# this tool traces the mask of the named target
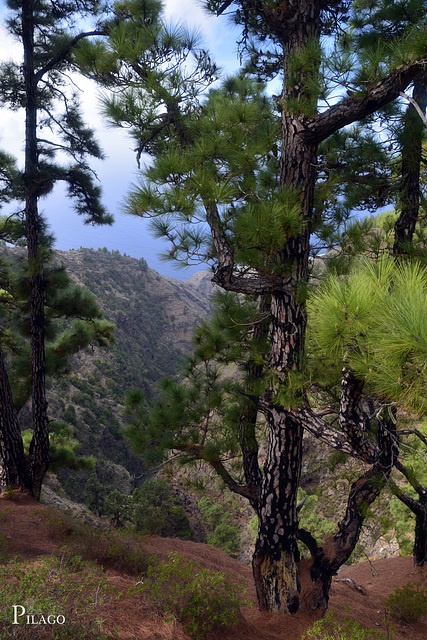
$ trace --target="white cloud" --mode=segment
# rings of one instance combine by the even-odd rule
[[[41,205],[58,240],[56,247],[64,249],[82,246],[106,246],[110,249],[116,249],[136,257],[144,256],[152,267],[165,274],[183,278],[189,277],[194,270],[176,273],[156,259],[156,254],[164,250],[164,242],[151,240],[146,222],[120,215],[116,216],[116,225],[107,229],[85,227],[70,208],[62,188],[58,186],[50,198],[42,201]],[[99,106],[98,92],[94,84],[83,78],[77,78],[76,83],[82,90],[81,100],[85,116],[90,126],[94,127],[107,159],[91,163],[102,184],[105,204],[113,214],[120,210],[120,204],[132,183],[136,180],[137,171],[133,142],[126,132],[107,127],[103,122]],[[237,32],[230,27],[225,16],[217,17],[207,14],[196,0],[167,0],[165,7],[166,18],[172,24],[180,22],[201,32],[206,46],[212,53],[216,63],[229,73],[239,68],[236,50]],[[16,156],[21,165],[23,161],[24,127],[24,110],[16,112],[0,108],[0,148]],[[18,60],[22,58],[21,46],[9,35],[4,26],[0,25],[0,63],[12,59]],[[5,15],[0,6],[0,19]]]

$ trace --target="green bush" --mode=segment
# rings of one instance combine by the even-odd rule
[[[159,607],[166,615],[179,620],[189,635],[197,640],[204,638],[210,631],[227,627],[240,621],[240,606],[249,602],[243,600],[241,594],[245,592],[242,584],[237,583],[223,573],[202,569],[193,561],[185,560],[179,553],[169,553],[169,561],[154,565],[149,568],[143,585],[136,588],[147,594],[153,603]]]
[[[111,523],[118,527],[124,527],[126,523],[131,519],[130,511],[129,507],[130,503],[130,497],[116,489],[111,491],[105,499],[104,506],[104,513],[111,518]]]
[[[207,543],[220,549],[234,558],[238,555],[240,548],[240,538],[239,533],[236,527],[225,522],[223,522],[216,526],[212,534],[208,535],[207,539]]]
[[[337,622],[334,612],[328,612],[325,617],[315,622],[312,627],[308,629],[306,635],[302,636],[302,640],[386,640],[387,636],[382,632],[378,630],[372,630],[364,628],[356,621]]]
[[[95,513],[99,516],[104,515],[105,500],[106,500],[108,489],[98,479],[96,473],[93,473],[87,480],[84,490],[84,496],[87,506]]]
[[[41,513],[38,509],[36,512],[41,518],[53,539],[67,543],[63,554],[77,555],[94,562],[105,568],[110,568],[133,575],[139,575],[146,572],[151,561],[151,557],[145,550],[141,548],[140,539],[133,531],[109,531],[91,528],[73,518],[70,514],[51,509],[44,509]]]
[[[406,623],[417,622],[422,615],[426,615],[427,609],[427,590],[423,588],[421,583],[409,583],[401,588],[396,589],[394,593],[389,596],[385,602],[387,609],[393,617]]]
[[[146,481],[141,489],[136,489],[132,496],[133,519],[136,529],[142,533],[170,537],[177,537],[183,539],[193,539],[193,534],[189,520],[182,506],[174,494],[169,484],[163,479],[163,478]]]
[[[78,557],[71,559],[47,557],[32,566],[15,560],[10,563],[0,567],[0,638],[43,638],[55,640],[102,640],[115,637],[102,631],[103,621],[100,616],[106,602],[117,596],[116,591],[109,586],[101,570],[91,563],[85,562]],[[35,616],[30,620],[52,619],[59,620],[53,624],[27,625],[26,615]],[[14,609],[18,604],[20,608]],[[14,621],[19,621],[15,626]]]
[[[240,551],[240,535],[237,526],[233,524],[233,515],[225,509],[222,504],[213,503],[211,499],[205,496],[199,501],[198,505],[208,526],[212,529],[212,533],[207,536],[207,543],[222,550],[235,558]]]

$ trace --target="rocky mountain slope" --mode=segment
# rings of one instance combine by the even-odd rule
[[[177,374],[186,354],[190,353],[193,327],[211,312],[212,285],[209,272],[198,273],[187,281],[179,281],[169,277],[163,277],[148,267],[144,259],[139,260],[106,250],[81,249],[55,252],[55,262],[65,266],[70,277],[77,283],[86,287],[95,294],[106,318],[116,326],[114,343],[109,349],[102,349],[94,345],[70,359],[69,374],[48,382],[49,418],[64,421],[73,426],[75,436],[81,443],[80,453],[97,457],[97,474],[103,483],[116,487],[127,493],[135,487],[134,476],[140,476],[144,471],[141,460],[133,455],[121,432],[125,423],[124,406],[126,394],[132,389],[137,388],[142,390],[148,403],[155,395],[157,382],[164,376]],[[75,472],[64,470],[58,475],[70,498],[80,501],[89,471]],[[23,427],[30,426],[30,412],[25,407],[20,416]]]

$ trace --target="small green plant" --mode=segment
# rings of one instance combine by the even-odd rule
[[[364,628],[357,621],[349,621],[339,622],[333,612],[327,612],[324,618],[316,621],[307,631],[306,635],[302,636],[302,640],[386,640],[387,636],[382,632],[378,630],[373,630]]]
[[[178,553],[170,553],[168,561],[151,566],[148,571],[144,583],[139,589],[148,594],[149,598],[171,619],[176,618],[182,623],[184,628],[191,636],[197,640],[204,638],[210,631],[237,623],[240,619],[240,605],[250,604],[241,597],[246,593],[243,585],[232,580],[223,573],[202,569],[194,561],[186,560]]]
[[[112,568],[116,570],[125,572],[131,575],[138,575],[145,573],[150,563],[150,555],[140,546],[140,537],[134,531],[122,530],[107,531],[100,529],[93,529],[78,521],[69,514],[51,509],[44,509],[35,511],[41,518],[53,538],[58,541],[64,541],[66,545],[65,555],[75,554],[94,562],[106,568]]]
[[[7,519],[7,516],[12,512],[12,508],[10,507],[5,507],[0,510],[0,524]]]
[[[101,616],[103,606],[113,597],[117,597],[115,590],[108,585],[102,571],[91,563],[86,562],[76,556],[72,559],[59,558],[51,556],[31,565],[15,560],[0,567],[0,638],[42,638],[48,640],[106,640],[115,636],[104,632]]]
[[[7,500],[14,500],[16,499],[15,490],[13,486],[9,485],[3,489],[3,497]]]
[[[237,557],[240,550],[240,536],[238,528],[233,523],[233,515],[225,509],[224,505],[213,503],[211,499],[205,496],[199,501],[198,505],[208,526],[213,530],[207,537],[207,543],[224,551],[233,557]]]
[[[4,534],[0,532],[0,563],[2,563],[6,561],[8,556],[9,542]]]
[[[387,599],[385,604],[391,615],[396,619],[408,623],[417,622],[421,616],[426,614],[427,610],[427,590],[423,588],[421,583],[409,583],[404,586],[395,590]]]
[[[132,512],[136,530],[146,534],[150,534],[168,537],[177,537],[183,539],[193,539],[193,534],[189,520],[180,502],[175,496],[171,487],[164,478],[158,478],[145,482],[141,489],[135,489],[132,498]]]

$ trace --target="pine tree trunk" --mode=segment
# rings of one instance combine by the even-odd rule
[[[253,571],[260,608],[270,611],[280,611],[286,613],[295,613],[299,607],[299,587],[297,563],[298,559],[297,536],[298,524],[296,506],[301,467],[302,429],[283,409],[270,407],[267,415],[268,427],[268,445],[260,496],[259,529],[253,561]]]
[[[413,550],[414,560],[414,566],[425,566],[427,563],[427,505],[423,510],[416,514],[415,533],[414,552]]]
[[[12,485],[25,486],[25,457],[22,439],[17,417],[13,402],[12,394],[6,369],[2,350],[0,345],[0,488]]]
[[[43,258],[41,254],[41,221],[38,209],[38,168],[37,129],[37,82],[34,64],[34,4],[32,0],[25,0],[22,4],[22,37],[24,49],[24,73],[26,100],[26,120],[25,129],[26,141],[25,154],[26,224],[26,233],[30,279],[30,311],[31,345],[32,397],[32,415],[34,435],[30,447],[27,472],[27,482],[29,490],[38,499],[40,495],[41,484],[49,462],[49,442],[45,377],[45,318],[44,314],[45,296],[45,287],[43,271]]]

